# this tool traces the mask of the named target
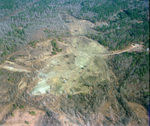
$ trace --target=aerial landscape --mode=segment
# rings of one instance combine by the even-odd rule
[[[0,126],[149,126],[149,98],[150,94],[149,89],[149,0],[0,0]]]

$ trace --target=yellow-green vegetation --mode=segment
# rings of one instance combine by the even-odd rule
[[[11,113],[11,116],[14,117],[14,113]]]
[[[29,124],[29,122],[27,121],[24,122],[27,124]]]
[[[61,52],[63,50],[59,48],[58,47],[56,41],[56,39],[53,39],[51,42],[53,49],[52,55],[53,53],[55,56],[56,52]]]
[[[29,114],[35,116],[36,114],[36,112],[35,111],[31,111],[30,113],[29,111]]]

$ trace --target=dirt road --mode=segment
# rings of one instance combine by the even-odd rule
[[[145,47],[141,44],[134,44],[136,45],[132,45],[124,49],[120,50],[110,51],[109,53],[97,54],[91,54],[94,56],[98,56],[102,55],[108,57],[106,56],[116,55],[126,52],[143,52],[144,48]]]
[[[132,45],[125,49],[121,50],[111,51],[111,54],[107,54],[109,55],[113,55],[120,54],[126,52],[142,52],[143,50],[143,48],[144,46],[140,44],[135,44],[137,45]]]

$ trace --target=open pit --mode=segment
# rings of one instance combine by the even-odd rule
[[[103,55],[100,57],[94,56],[94,54],[99,54],[108,53],[107,49],[97,43],[97,42],[82,36],[80,37],[74,37],[64,38],[64,40],[63,40],[66,44],[66,49],[62,52],[59,54],[51,57],[45,62],[45,66],[41,69],[37,71],[37,75],[34,79],[36,82],[38,79],[38,82],[34,89],[31,91],[32,95],[38,95],[47,93],[58,94],[74,94],[83,92],[87,93],[89,91],[87,86],[85,86],[85,83],[90,83],[88,84],[93,85],[100,82],[105,80],[109,81],[110,79],[109,71],[104,58]],[[87,80],[86,78],[90,78],[88,77],[94,78],[98,77],[100,79],[93,80],[95,82],[89,82],[92,80]]]

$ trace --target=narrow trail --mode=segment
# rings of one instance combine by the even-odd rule
[[[120,54],[126,52],[130,52],[134,51],[141,52],[143,49],[143,45],[138,44],[134,46],[131,46],[123,50],[120,50],[112,51],[112,54],[109,55],[113,55]]]

